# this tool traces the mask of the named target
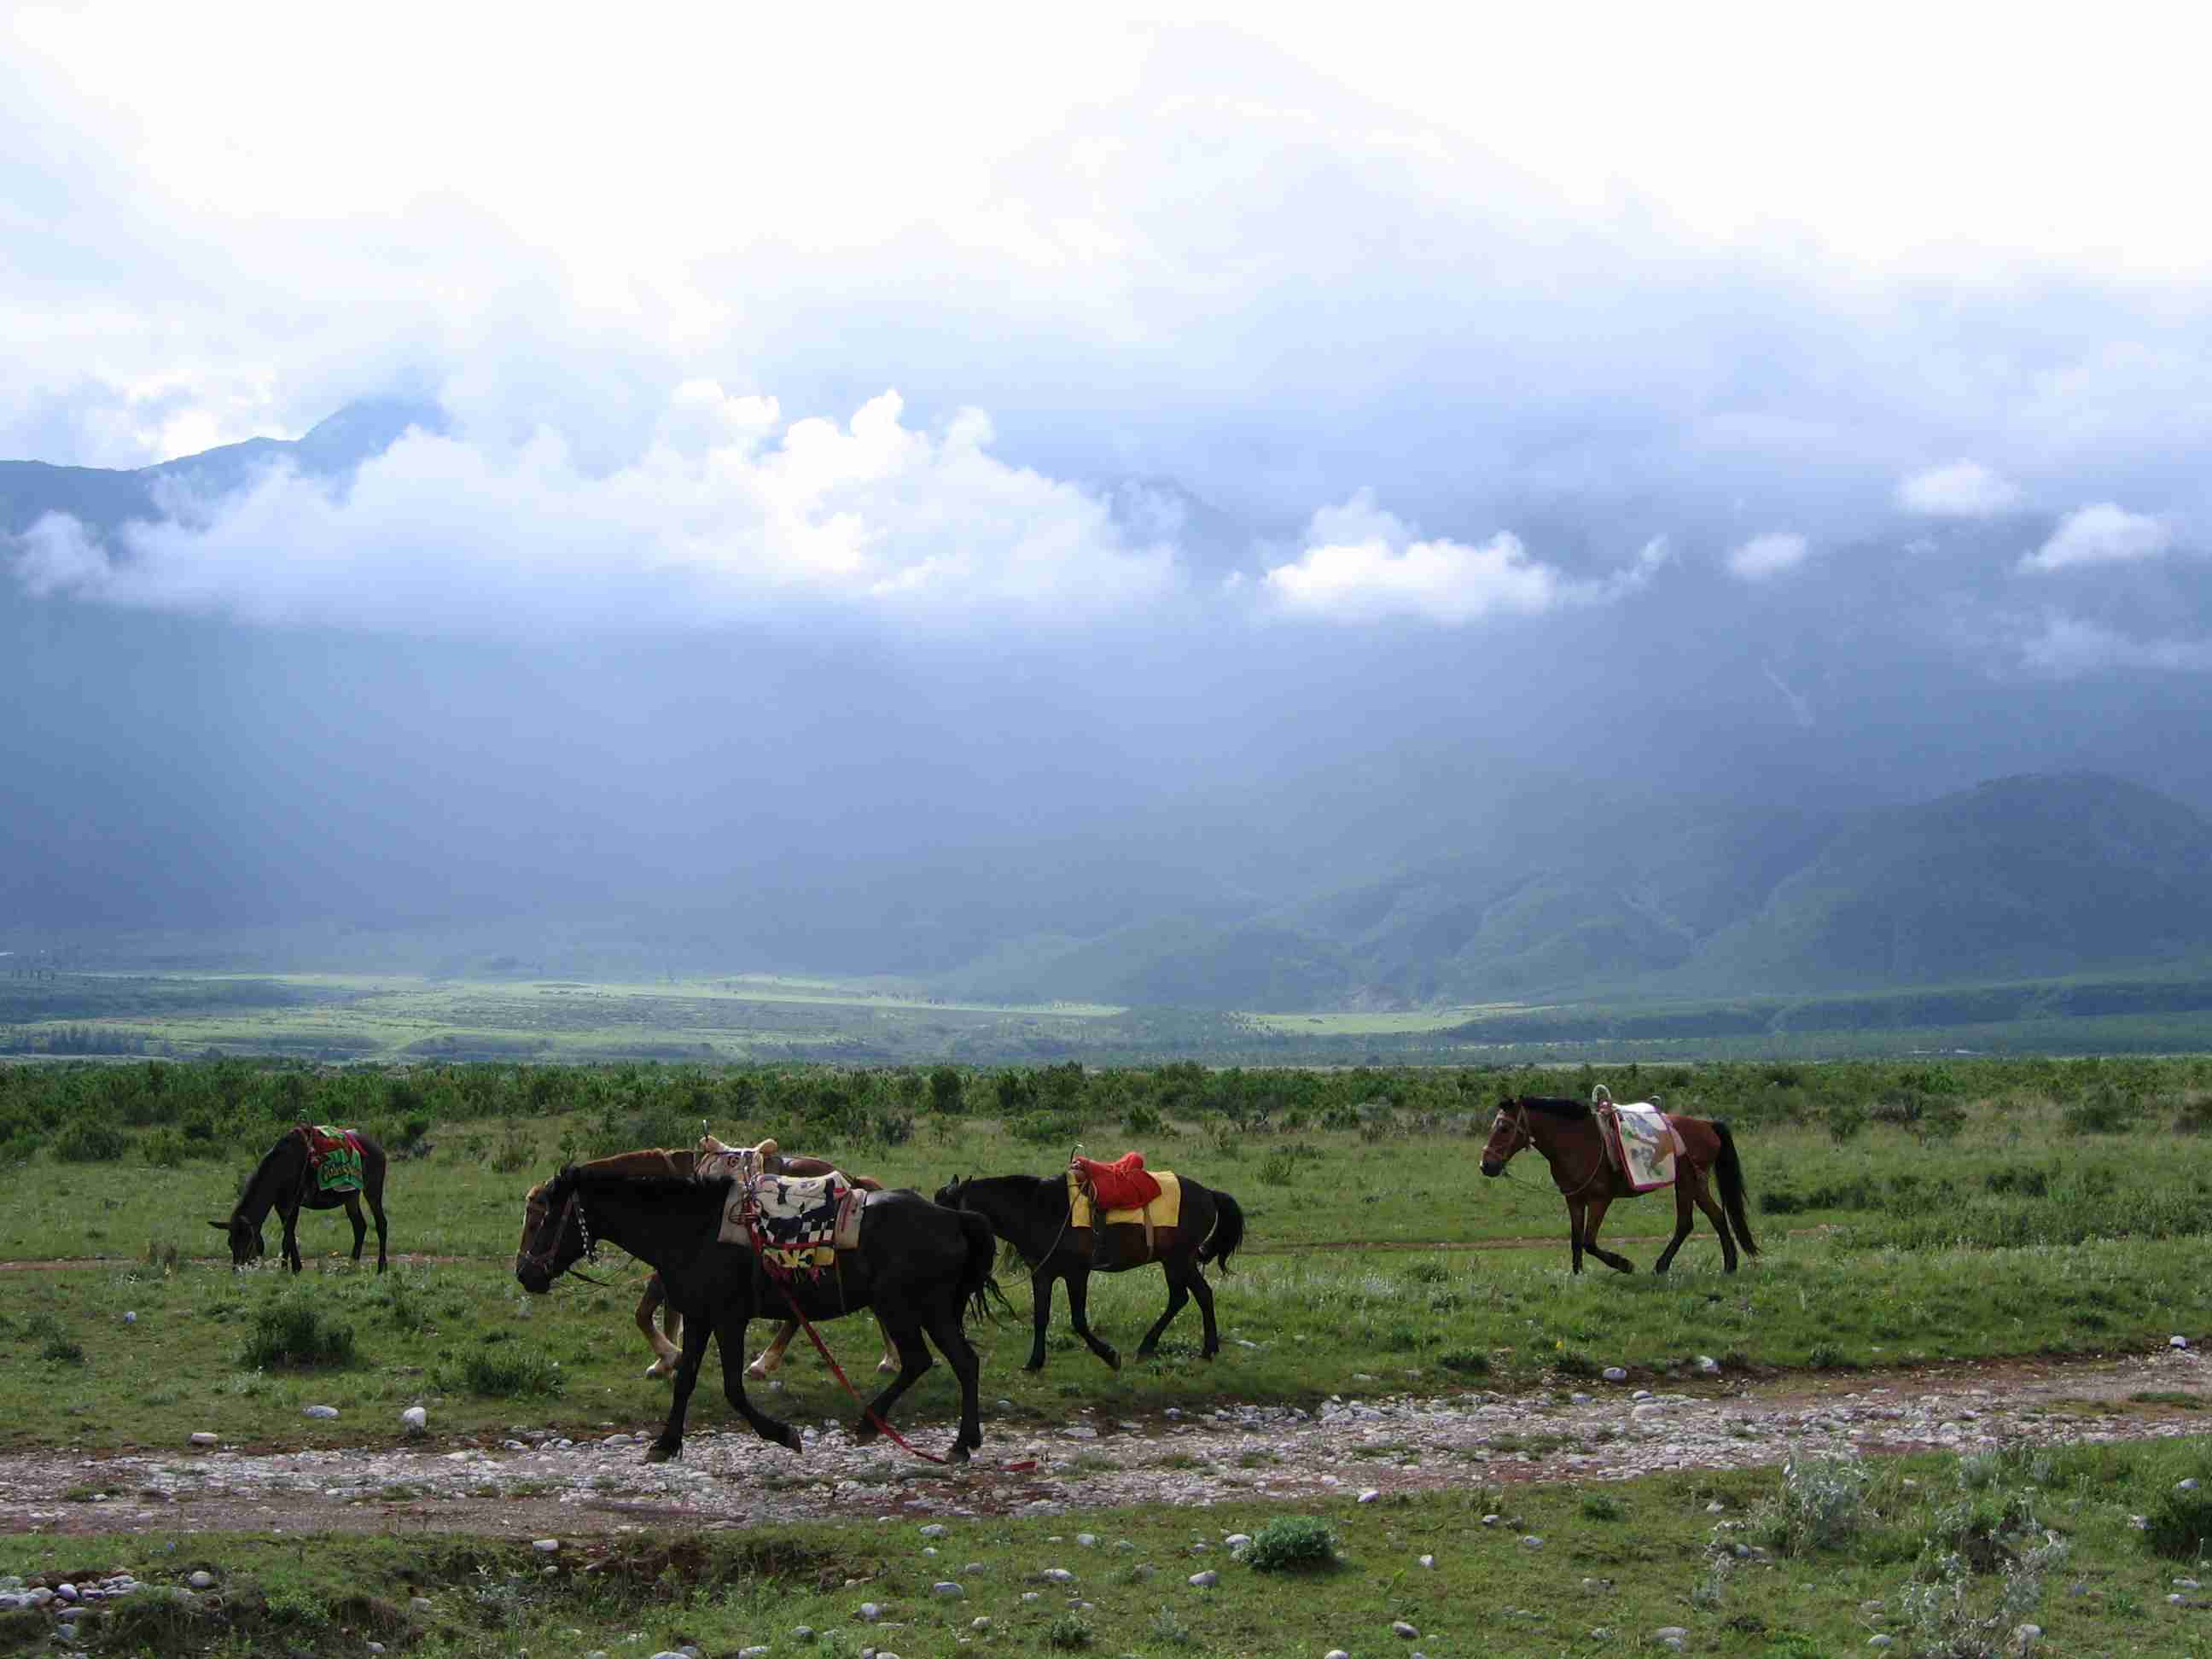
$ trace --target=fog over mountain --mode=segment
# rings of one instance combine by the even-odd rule
[[[1547,25],[1392,51],[1297,20],[1173,29],[1102,19],[1054,40],[890,24],[862,64],[810,25],[705,26],[686,44],[544,42],[532,74],[484,76],[497,31],[404,66],[438,120],[408,128],[351,87],[307,86],[271,43],[204,42],[181,20],[103,27],[98,12],[12,15],[0,79],[9,376],[0,402],[1,945],[88,931],[316,927],[674,939],[699,963],[904,974],[987,990],[1225,1001],[1507,995],[1603,983],[1844,982],[2067,969],[2063,936],[2017,932],[1986,951],[1868,944],[1815,895],[1909,880],[1851,836],[1991,781],[2051,774],[2210,807],[2212,319],[2185,157],[2148,64],[2056,143],[1993,115],[2096,83],[2099,46],[1922,21],[1915,58],[1859,64],[1923,99],[1917,139],[1777,70],[1789,56],[1733,30],[1620,41],[1652,73],[1563,73],[1571,40]],[[1515,944],[1438,921],[1547,869],[1568,890]],[[2096,848],[2075,782],[2057,846]],[[2190,940],[2165,937],[2082,961],[2167,960]],[[2137,830],[2169,809],[2124,794]]]

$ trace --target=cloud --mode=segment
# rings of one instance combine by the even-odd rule
[[[2212,673],[2212,639],[2137,639],[2096,623],[2054,612],[2044,617],[2038,629],[2021,637],[2018,647],[2022,665],[2028,672],[2054,678],[2072,679],[2106,672],[2143,670],[2177,674]]]
[[[1671,557],[1664,537],[1648,541],[1630,566],[1602,580],[1577,579],[1532,556],[1516,535],[1502,531],[1480,544],[1420,537],[1411,525],[1376,506],[1371,490],[1362,489],[1342,505],[1316,511],[1309,524],[1304,552],[1294,561],[1269,568],[1263,578],[1264,592],[1283,611],[1348,623],[1407,617],[1455,626],[1499,615],[1537,616],[1566,606],[1607,602],[1643,587]]]
[[[1930,516],[1954,518],[1985,518],[2012,509],[2021,499],[2018,486],[1978,462],[1964,459],[1913,474],[1899,482],[1896,502],[1906,511]]]
[[[2021,558],[2019,567],[2022,571],[2047,572],[2077,567],[2130,562],[2160,556],[2173,546],[2172,529],[2158,518],[2131,513],[2109,501],[2084,507],[2069,514],[2043,546]]]
[[[1727,557],[1728,568],[1737,577],[1747,581],[1763,581],[1801,565],[1809,552],[1809,542],[1804,535],[1794,532],[1767,532],[1753,537],[1733,550]]]
[[[1171,547],[1132,540],[1094,494],[994,457],[988,418],[964,410],[934,434],[906,425],[895,392],[869,399],[847,423],[814,417],[786,423],[774,398],[728,395],[718,384],[696,380],[675,389],[642,451],[606,471],[581,465],[562,434],[544,427],[516,443],[412,433],[361,471],[344,495],[280,467],[235,495],[173,503],[165,522],[125,526],[114,558],[100,556],[76,521],[52,515],[21,540],[16,573],[34,593],[70,592],[136,606],[224,613],[254,622],[395,632],[503,635],[708,627],[787,611],[801,623],[825,613],[877,614],[958,632],[994,626],[1013,616],[1047,627],[1076,624],[1164,599],[1182,586]]]

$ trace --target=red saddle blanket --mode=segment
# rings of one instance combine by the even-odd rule
[[[1112,1163],[1103,1163],[1078,1156],[1072,1159],[1072,1167],[1090,1183],[1097,1206],[1102,1210],[1139,1209],[1161,1195],[1160,1182],[1145,1170],[1142,1153],[1133,1151]]]

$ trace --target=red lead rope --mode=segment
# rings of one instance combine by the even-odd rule
[[[862,1400],[800,1307],[791,1287],[791,1273],[772,1266],[765,1252],[767,1246],[756,1218],[749,1218],[749,1230],[762,1269],[782,1289],[793,1314],[839,1382],[861,1409],[865,1418],[902,1449],[917,1457],[940,1465],[948,1464],[950,1459],[917,1449]]]

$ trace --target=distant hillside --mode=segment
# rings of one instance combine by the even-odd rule
[[[1677,802],[1531,807],[1480,856],[1444,861],[1260,915],[1155,921],[1057,948],[1020,967],[1024,993],[1139,1003],[1291,1010],[1623,996],[1736,995],[2033,980],[2212,957],[2212,824],[2180,803],[2112,777],[2074,775],[2008,778],[1911,808],[1849,817],[1777,805],[1718,810]]]

